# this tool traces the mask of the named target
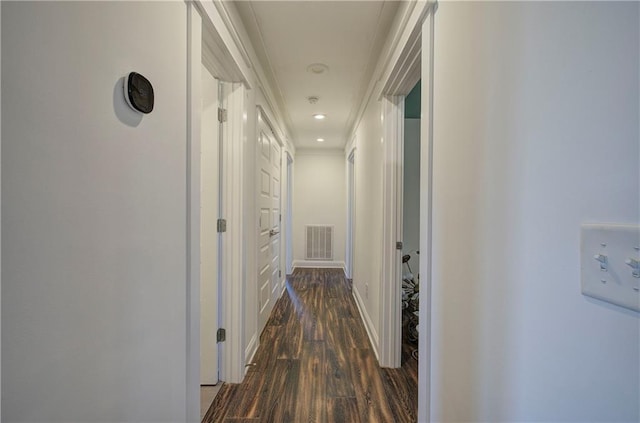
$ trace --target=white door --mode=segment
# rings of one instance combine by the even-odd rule
[[[261,331],[267,321],[279,292],[278,288],[281,275],[280,261],[281,197],[281,149],[271,130],[263,118],[260,118],[258,124],[257,150],[259,196],[258,200],[259,210],[258,263],[259,309],[259,331]]]
[[[201,322],[200,320],[201,354],[201,385],[212,385],[218,383],[218,347],[216,337],[218,326],[218,249],[219,235],[217,231],[217,221],[219,214],[219,136],[218,109],[219,105],[218,90],[218,82],[204,66],[202,66],[202,85],[201,168],[201,274],[200,297]]]

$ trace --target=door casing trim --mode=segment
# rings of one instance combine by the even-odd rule
[[[397,37],[398,42],[384,64],[377,95],[378,100],[383,101],[383,133],[386,143],[383,154],[383,235],[380,309],[383,319],[380,326],[379,361],[382,367],[401,367],[401,300],[399,286],[402,276],[400,254],[396,247],[396,241],[402,241],[403,144],[404,140],[404,99],[419,80],[423,80],[421,96],[421,132],[420,253],[421,284],[418,394],[418,421],[430,423],[431,329],[431,259],[432,161],[433,129],[433,56],[434,16],[438,2],[430,0],[424,3],[417,2],[406,18],[403,30]]]

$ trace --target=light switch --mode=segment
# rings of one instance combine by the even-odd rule
[[[636,311],[640,311],[640,275],[636,266],[640,260],[640,226],[632,225],[602,224],[582,224],[581,229],[581,284],[582,294],[589,296]]]

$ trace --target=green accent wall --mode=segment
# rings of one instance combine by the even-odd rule
[[[421,81],[418,81],[417,83],[411,91],[405,98],[405,118],[412,118],[419,119],[421,111]]]

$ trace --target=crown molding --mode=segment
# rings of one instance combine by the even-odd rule
[[[269,109],[271,109],[275,118],[273,124],[274,131],[277,132],[285,144],[290,144],[291,136],[291,121],[287,117],[282,99],[276,96],[275,92],[262,64],[259,60],[235,5],[232,2],[220,0],[213,0],[213,4],[216,10],[229,33],[231,39],[241,54],[242,60],[247,67],[252,70],[252,75],[264,98]]]
[[[352,141],[355,137],[357,129],[368,105],[372,98],[380,98],[390,86],[389,79],[397,77],[398,63],[403,63],[407,60],[399,60],[403,55],[413,51],[415,56],[415,46],[419,47],[417,53],[419,58],[422,23],[429,12],[436,4],[434,0],[424,1],[415,0],[401,5],[402,9],[398,11],[391,30],[378,61],[374,72],[369,82],[367,90],[361,101],[357,114],[350,128],[347,139]],[[397,91],[392,94],[399,94]]]

